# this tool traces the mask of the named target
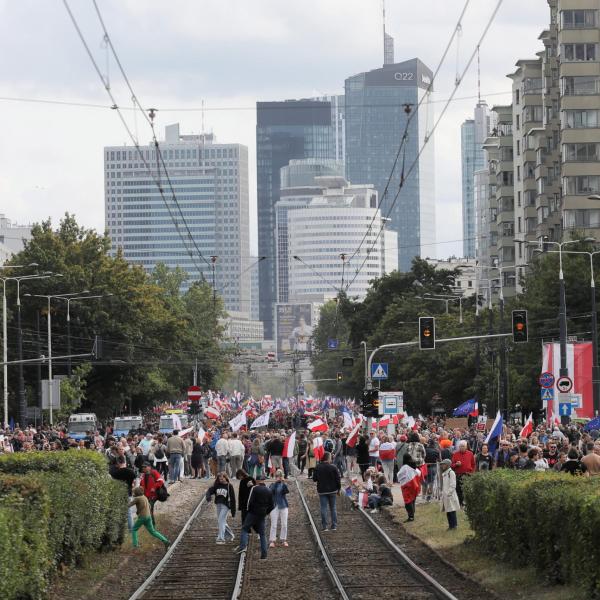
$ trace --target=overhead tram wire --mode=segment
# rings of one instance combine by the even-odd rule
[[[386,215],[386,219],[389,218],[403,188],[405,182],[417,165],[420,158],[425,148],[431,139],[454,97],[474,59],[494,20],[504,0],[498,0],[496,5],[485,27],[481,36],[462,73],[456,82],[453,90],[431,130],[425,138],[423,143],[418,152],[397,192],[391,205]],[[384,228],[382,224],[375,238],[371,243],[369,250],[367,250],[366,255],[351,281],[347,284],[347,290],[356,279],[364,267],[371,252],[378,240]]]
[[[470,0],[466,0],[462,11],[454,28],[451,36],[428,86],[426,91],[419,101],[415,109],[411,111],[405,107],[407,114],[407,120],[403,134],[389,175],[382,195],[378,200],[378,204],[377,208],[380,209],[386,197],[401,153],[408,137],[408,132],[410,124],[420,108],[424,101],[429,95],[433,87],[435,81],[443,65],[458,31],[462,29],[462,21],[470,3]],[[348,264],[359,253],[367,237],[371,232],[375,220],[378,213],[375,212],[368,227],[363,236],[357,248],[348,259]],[[401,181],[401,185],[404,178],[402,174]]]
[[[193,253],[188,246],[180,230],[177,222],[162,189],[160,182],[154,175],[151,168],[142,151],[137,140],[133,134],[118,105],[109,85],[102,73],[94,57],[74,15],[70,8],[67,0],[62,0],[75,29],[97,74],[101,81],[106,92],[113,103],[112,107],[117,113],[143,164],[157,187],[171,219],[183,244],[185,249],[197,270],[203,277],[203,271],[197,263]]]
[[[153,116],[155,113],[155,109],[145,110],[133,88],[117,53],[98,6],[96,0],[92,0],[100,24],[104,33],[104,37],[112,53],[123,78],[130,92],[132,101],[141,113],[152,131],[153,141],[157,155],[157,175],[160,182],[160,165],[162,165],[171,193],[173,202],[175,203],[182,221],[186,229],[188,238],[192,243],[196,251],[209,268],[211,264],[201,251],[192,233],[179,203],[161,151],[155,129]],[[204,279],[203,272],[200,271],[203,279]],[[174,223],[177,229],[177,224]]]

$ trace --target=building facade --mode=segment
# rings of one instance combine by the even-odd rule
[[[14,223],[4,215],[0,213],[0,254],[5,260],[13,254],[20,252],[24,247],[25,243],[31,239],[31,226],[21,225]]]
[[[345,82],[346,150],[346,178],[356,184],[373,184],[379,195],[383,215],[390,218],[389,228],[398,234],[398,258],[400,271],[409,271],[414,256],[421,256],[422,246],[427,246],[426,253],[431,254],[435,240],[435,221],[434,146],[431,138],[417,161],[417,155],[431,129],[433,121],[433,106],[429,103],[433,73],[417,58],[403,62],[385,65],[381,68],[349,77]],[[388,180],[406,129],[407,137],[387,191]],[[407,108],[414,112],[424,95],[428,96],[411,120],[407,130]],[[399,195],[395,198],[403,172],[404,164],[407,178]]]
[[[242,144],[218,144],[212,135],[181,135],[177,124],[166,127],[164,142],[159,143],[164,166],[158,172],[156,150],[151,144],[140,149],[152,170],[150,174],[134,148],[126,146],[107,146],[104,151],[105,185],[105,215],[106,229],[112,242],[113,253],[121,249],[126,260],[151,272],[160,262],[171,268],[182,267],[188,274],[187,287],[192,281],[206,280],[213,285],[213,265],[216,292],[222,296],[227,310],[245,312],[250,311],[249,223],[248,151]],[[161,181],[164,200],[157,186],[157,179]],[[166,177],[170,179],[175,199]]]
[[[286,213],[288,241],[288,284],[287,297],[291,303],[318,303],[337,296],[339,290],[343,290],[352,298],[365,299],[371,281],[397,269],[397,254],[388,251],[397,247],[396,233],[386,229],[386,223],[377,207],[377,193],[372,185],[351,185],[341,176],[316,177],[315,182],[321,192],[309,199],[303,206],[299,205],[289,208]],[[365,243],[361,252],[354,254],[364,237]],[[376,234],[381,228],[385,231],[376,240]],[[282,199],[279,203],[287,203],[290,199]],[[372,249],[367,253],[366,244]]]
[[[474,172],[481,169],[485,166],[485,158],[483,145],[491,130],[490,114],[486,103],[481,101],[475,107],[473,119],[466,119],[461,128],[461,153],[462,175],[462,206],[463,228],[463,257],[475,257],[477,236],[477,225],[474,195]]]
[[[274,331],[274,309],[277,298],[275,254],[275,204],[280,198],[280,169],[288,164],[290,160],[311,158],[320,159],[335,159],[335,128],[332,124],[333,109],[331,101],[308,100],[289,100],[281,102],[257,102],[256,148],[257,152],[257,199],[258,221],[258,242],[259,256],[269,257],[259,263],[259,318],[264,322],[266,339],[273,339]]]

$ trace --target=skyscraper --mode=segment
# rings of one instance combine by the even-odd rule
[[[274,327],[274,307],[277,297],[276,291],[275,238],[275,203],[279,200],[280,182],[280,169],[288,164],[290,160],[307,158],[324,159],[335,158],[335,132],[336,128],[332,127],[332,104],[328,101],[307,99],[276,102],[258,102],[256,139],[257,147],[257,184],[258,240],[259,255],[268,257],[259,263],[259,317],[264,323],[265,339],[273,339]]]
[[[476,252],[476,238],[478,234],[476,224],[476,216],[474,196],[474,173],[484,167],[485,159],[483,144],[491,130],[489,109],[484,101],[479,101],[474,110],[474,119],[467,119],[461,126],[462,189],[463,242],[463,257],[474,257]]]
[[[160,174],[165,200],[161,197],[155,181],[156,150],[152,144],[141,148],[153,172],[151,176],[133,146],[107,146],[104,151],[105,173],[105,214],[106,228],[113,245],[113,252],[120,248],[125,259],[151,272],[159,262],[171,268],[182,267],[190,277],[188,283],[204,278],[213,284],[213,270],[210,256],[215,257],[214,270],[216,292],[223,296],[226,309],[241,312],[250,311],[249,225],[248,155],[246,146],[238,144],[217,144],[212,134],[194,135],[180,135],[178,123],[165,128],[165,141],[159,144],[177,202],[174,200],[163,169]]]
[[[398,233],[398,261],[400,270],[409,271],[413,257],[420,256],[422,252],[430,256],[435,252],[434,146],[432,139],[427,143],[411,174],[406,180],[395,204],[394,199],[403,173],[411,167],[431,128],[434,111],[426,99],[408,127],[407,138],[389,186],[388,194],[383,195],[406,127],[408,116],[405,110],[407,106],[416,112],[418,103],[428,91],[433,77],[432,73],[418,58],[400,63],[386,64],[381,68],[349,77],[345,82],[346,158],[346,178],[354,184],[373,184],[378,192],[383,215],[391,219],[390,229]]]

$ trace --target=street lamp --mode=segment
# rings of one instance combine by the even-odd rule
[[[38,294],[25,294],[24,296],[43,298],[47,299],[47,324],[48,346],[48,379],[49,383],[48,388],[49,412],[49,417],[50,425],[53,426],[53,389],[52,384],[53,380],[52,365],[52,348],[51,325],[51,299],[56,298],[62,298],[78,296],[82,294],[87,294],[90,290],[83,290],[83,291],[72,293],[48,295]]]
[[[446,312],[448,315],[448,306],[449,302],[455,301],[459,301],[459,323],[463,324],[462,300],[462,296],[450,296],[438,294],[424,294],[429,299],[445,299],[446,303]]]
[[[67,324],[67,371],[70,378],[72,373],[71,350],[71,346],[70,303],[73,301],[96,299],[113,296],[112,292],[107,294],[88,296],[79,296],[71,297],[57,296],[56,299],[66,300],[67,304],[67,314],[66,318]]]
[[[593,358],[592,373],[593,395],[593,406],[595,417],[600,413],[600,367],[598,363],[598,337],[597,314],[594,271],[593,260],[594,256],[600,254],[600,250],[591,252],[585,251],[562,251],[566,254],[588,255],[590,263],[590,281],[591,303],[592,310],[591,314],[592,322],[592,346]],[[595,241],[591,238],[587,238],[584,240],[590,242]],[[549,251],[553,253],[558,251]]]
[[[2,304],[3,308],[3,387],[3,410],[4,408],[3,423],[4,429],[8,428],[8,372],[7,337],[7,312],[6,289],[6,281],[11,278],[5,278],[2,280],[3,284],[3,300]],[[26,265],[4,265],[0,266],[0,269],[20,269],[33,267],[37,267],[38,263],[33,262]]]

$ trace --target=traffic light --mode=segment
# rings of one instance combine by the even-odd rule
[[[351,357],[343,357],[342,360],[342,367],[344,368],[348,368],[353,367],[354,363],[354,359]]]
[[[512,325],[513,343],[520,343],[528,341],[527,318],[527,310],[512,310]]]
[[[337,383],[341,383],[343,379],[343,373],[341,372],[337,372],[336,375],[336,379]]]
[[[366,417],[377,417],[379,412],[379,405],[378,390],[372,389],[368,390],[364,390],[363,392],[361,410],[362,414]]]
[[[422,350],[426,350],[435,349],[435,317],[419,317],[419,348]]]

